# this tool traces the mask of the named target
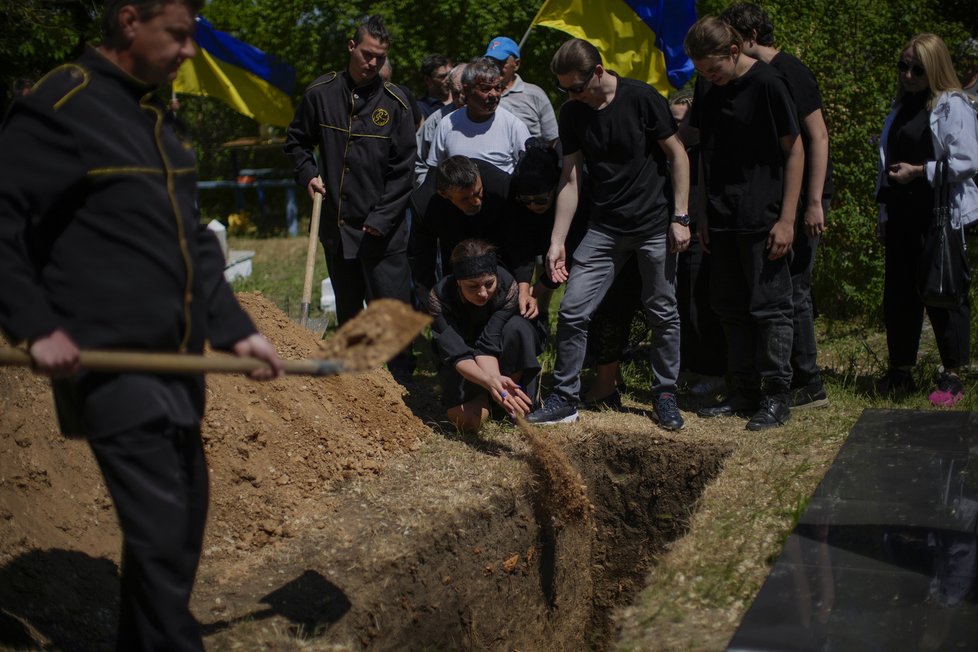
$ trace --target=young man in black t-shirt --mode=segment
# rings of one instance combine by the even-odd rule
[[[697,411],[702,416],[718,416],[744,412],[752,414],[746,428],[756,431],[784,424],[790,416],[791,356],[793,325],[792,282],[787,258],[792,246],[804,158],[794,104],[781,76],[770,66],[743,54],[741,36],[730,26],[711,16],[696,22],[685,38],[685,47],[699,73],[690,124],[700,130],[708,218],[699,224],[701,241],[714,258],[710,300],[722,323],[728,339],[728,370],[734,390],[723,403]]]
[[[805,163],[799,208],[801,219],[796,220],[795,237],[789,264],[793,285],[794,329],[791,361],[792,371],[792,408],[822,407],[828,403],[817,361],[813,304],[811,293],[811,278],[817,246],[825,225],[825,216],[829,208],[833,188],[828,134],[822,111],[822,98],[813,73],[797,58],[774,47],[773,26],[767,14],[758,6],[750,3],[739,3],[724,11],[719,18],[736,29],[743,39],[743,52],[772,66],[782,74],[795,103],[805,154]]]
[[[546,267],[553,281],[568,283],[560,309],[556,335],[557,347],[553,394],[526,419],[537,424],[576,421],[580,387],[580,371],[584,360],[589,320],[616,276],[630,256],[636,256],[642,280],[642,297],[653,333],[651,364],[653,373],[654,413],[660,426],[674,431],[684,426],[674,395],[679,369],[679,321],[675,293],[676,255],[687,247],[690,239],[687,209],[689,170],[687,157],[665,99],[647,84],[622,78],[603,67],[599,52],[588,42],[573,38],[558,49],[550,66],[570,100],[561,109],[558,127],[565,158],[558,190],[555,220]],[[590,225],[574,255],[574,263],[568,275],[565,242],[582,190],[582,169],[586,163],[588,170],[586,195],[590,203]]]

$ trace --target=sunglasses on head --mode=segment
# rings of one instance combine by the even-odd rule
[[[557,90],[566,94],[578,94],[582,93],[596,72],[596,67],[593,67],[582,82],[574,86],[566,87],[561,86],[559,82],[556,85]]]
[[[920,65],[912,65],[908,62],[900,59],[897,63],[897,67],[900,72],[903,73],[910,71],[914,77],[922,77],[925,75],[925,71]]]
[[[546,205],[549,201],[550,197],[549,193],[539,195],[521,195],[516,198],[525,205]]]

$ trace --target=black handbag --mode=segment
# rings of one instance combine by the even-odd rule
[[[950,195],[947,177],[947,160],[938,161],[936,175],[941,181],[935,188],[935,197],[932,222],[925,239],[918,269],[918,291],[923,302],[927,306],[950,309],[960,306],[966,299],[970,284],[970,271],[967,259],[963,229],[952,227],[949,201]]]

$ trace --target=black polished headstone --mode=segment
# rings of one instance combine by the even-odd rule
[[[868,409],[862,414],[786,542],[779,558],[728,646],[730,651],[818,651],[887,652],[906,650],[978,650],[978,540],[978,413]]]

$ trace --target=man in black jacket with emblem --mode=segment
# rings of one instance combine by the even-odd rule
[[[348,45],[350,56],[347,71],[332,72],[315,80],[306,90],[287,133],[285,152],[294,161],[296,182],[313,194],[324,194],[324,213],[318,233],[324,247],[329,276],[336,294],[338,323],[342,324],[361,310],[364,300],[386,297],[411,302],[410,274],[407,257],[408,227],[404,217],[412,185],[412,167],[416,149],[415,134],[411,106],[399,87],[383,81],[378,74],[386,58],[390,39],[381,17],[375,15],[359,25]],[[314,157],[314,148],[319,147],[319,165]],[[392,370],[405,360],[392,361]]]
[[[79,347],[200,354],[206,341],[216,348],[262,359],[271,366],[252,376],[269,379],[281,373],[281,362],[236,301],[223,276],[224,260],[216,237],[199,223],[196,211],[196,164],[191,144],[185,141],[154,91],[173,79],[180,64],[196,52],[192,39],[200,0],[115,0],[106,4],[104,45],[88,49],[78,61],[52,71],[35,85],[31,94],[13,102],[0,135],[0,317],[0,327],[12,342],[26,342],[36,370],[51,376],[61,429],[65,434],[86,436],[114,501],[123,534],[118,650],[203,650],[200,631],[188,605],[201,549],[208,500],[207,471],[199,429],[205,399],[203,376],[81,372]]]

